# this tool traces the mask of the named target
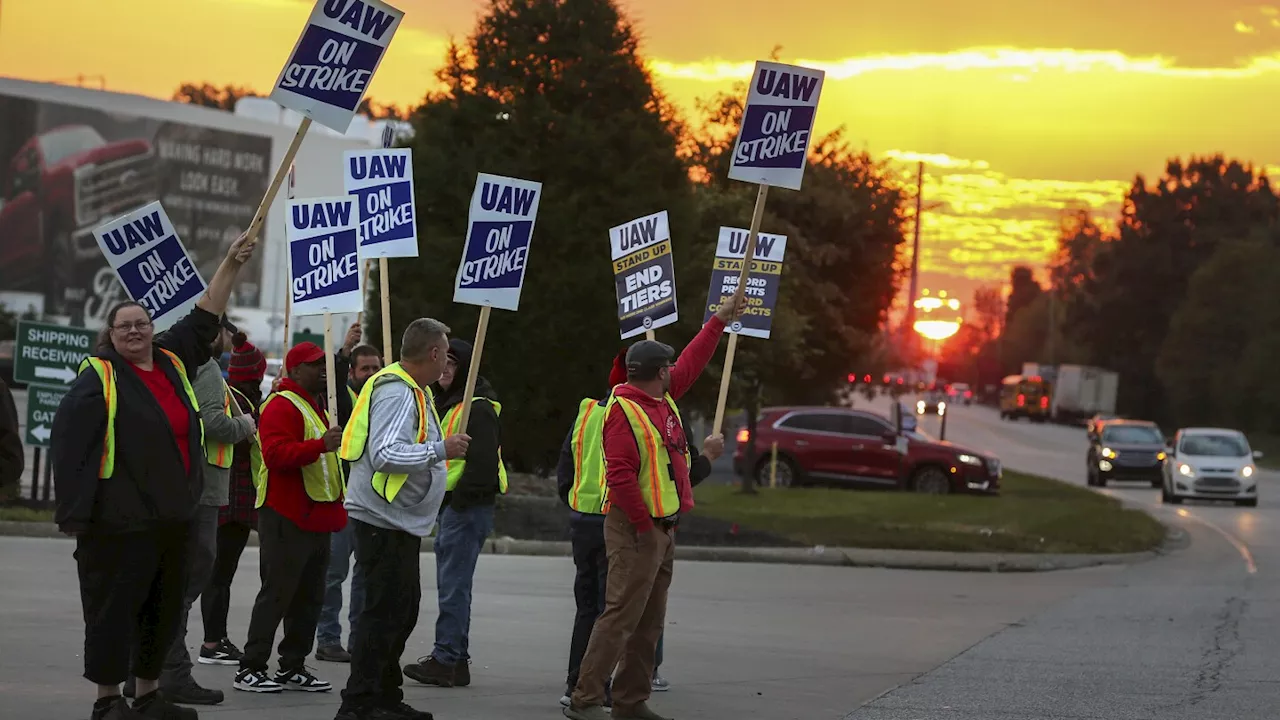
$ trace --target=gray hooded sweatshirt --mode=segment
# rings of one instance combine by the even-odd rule
[[[350,518],[384,529],[400,530],[419,537],[428,537],[434,525],[446,490],[446,457],[442,431],[433,414],[428,409],[428,430],[426,443],[417,444],[418,412],[413,392],[405,383],[393,377],[384,376],[377,379],[370,402],[368,436],[365,449],[359,459],[351,463],[345,506]],[[372,477],[375,472],[409,475],[393,501],[389,502],[373,490]]]
[[[250,437],[255,430],[252,418],[241,413],[238,404],[231,403],[233,417],[227,417],[224,411],[224,405],[227,389],[218,361],[210,358],[190,381],[198,402],[206,440],[234,445]],[[207,460],[204,470],[204,485],[198,505],[209,507],[221,507],[229,504],[229,489],[230,469],[216,467]]]

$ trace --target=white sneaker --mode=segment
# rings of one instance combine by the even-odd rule
[[[329,692],[332,688],[330,683],[322,680],[310,673],[307,669],[303,669],[286,672],[282,671],[275,676],[275,682],[281,685],[283,689],[310,692]]]
[[[261,693],[280,693],[285,688],[281,684],[270,678],[265,671],[244,669],[238,672],[233,683],[233,688],[246,692]]]
[[[670,690],[670,683],[655,670],[651,683],[651,690],[655,692],[664,692]]]
[[[566,694],[560,698],[559,702],[562,707],[570,707],[571,703],[571,699],[570,695]]]

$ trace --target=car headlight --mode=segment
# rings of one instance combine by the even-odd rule
[[[1193,468],[1187,464],[1183,463],[1178,466],[1178,470],[1181,475],[1188,477],[1192,477],[1196,474]]]
[[[959,454],[957,459],[961,463],[980,467],[984,465],[983,460],[979,457],[967,454]]]
[[[1166,453],[1162,451],[1162,452],[1157,453],[1156,457],[1158,461],[1162,461],[1166,459],[1167,457]]]
[[[1241,473],[1244,478],[1249,478],[1253,476],[1255,469],[1253,465],[1247,465],[1241,469]]]
[[[923,415],[925,408],[925,402],[921,400],[917,402],[917,412]]]
[[[1117,454],[1115,451],[1110,448],[1106,448],[1104,447],[1101,452],[1103,458],[1112,459],[1116,458]]]

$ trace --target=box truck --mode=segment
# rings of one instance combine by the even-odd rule
[[[1101,368],[1075,365],[1062,365],[1058,367],[1051,405],[1051,414],[1054,421],[1072,423],[1085,421],[1097,414],[1114,414],[1118,387],[1118,373]]]

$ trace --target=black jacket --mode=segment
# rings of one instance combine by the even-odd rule
[[[499,478],[499,450],[501,443],[501,427],[498,414],[491,402],[479,401],[473,403],[466,433],[471,438],[465,458],[465,466],[456,486],[443,502],[458,511],[477,506],[493,505],[500,491]],[[438,385],[432,388],[436,395],[436,409],[443,423],[446,412],[470,398],[464,398],[466,366],[460,363],[456,372],[454,388],[447,392],[440,390]],[[478,376],[473,397],[486,398],[491,401],[499,400],[491,385],[482,377]]]
[[[574,457],[572,447],[573,429],[572,426],[563,443],[557,467],[557,488],[561,499],[568,507],[569,498],[575,479]],[[681,418],[691,459],[689,474],[691,488],[695,487],[708,478],[712,471],[711,460],[700,453],[689,431],[688,424]],[[607,404],[608,397],[597,402],[602,407]]]
[[[203,486],[203,468],[199,416],[189,400],[174,367],[158,348],[175,353],[192,374],[211,357],[210,345],[219,332],[219,318],[197,307],[166,331],[155,337],[153,352],[157,368],[162,368],[189,414],[189,471],[184,471],[181,457],[165,412],[127,361],[111,348],[96,355],[112,364],[116,372],[117,399],[115,468],[111,478],[98,479],[106,425],[106,408],[102,386],[96,373],[87,370],[76,378],[56,413],[51,438],[57,499],[55,521],[63,532],[120,533],[141,531],[161,524],[185,522],[194,514]]]
[[[20,495],[25,459],[22,438],[19,432],[19,421],[15,403],[9,388],[4,381],[0,379],[0,500]]]

